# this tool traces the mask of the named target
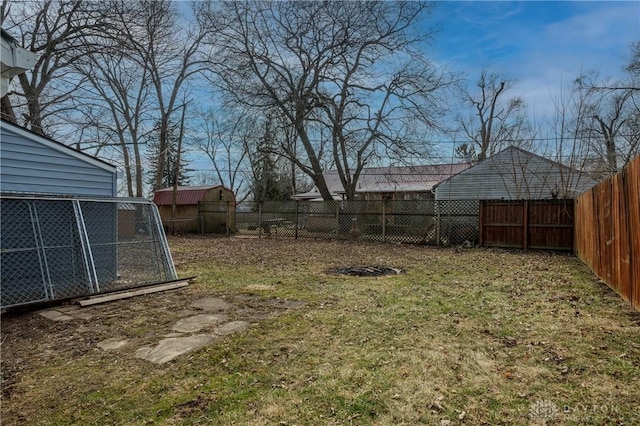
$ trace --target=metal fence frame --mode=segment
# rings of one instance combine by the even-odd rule
[[[0,286],[1,309],[20,305],[85,296],[178,279],[157,208],[152,202],[143,199],[107,198],[73,198],[8,195],[0,196],[1,227],[0,268],[1,288]]]

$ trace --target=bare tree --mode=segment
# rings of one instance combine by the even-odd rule
[[[33,69],[19,75],[14,91],[9,92],[2,100],[2,115],[7,118],[24,126],[39,134],[53,134],[54,116],[60,114],[72,106],[69,102],[73,93],[83,81],[70,74],[71,68],[75,61],[102,48],[100,43],[87,44],[87,38],[90,34],[94,41],[105,39],[113,33],[109,17],[111,2],[98,2],[71,0],[41,0],[13,2],[2,0],[2,27],[10,33],[23,47],[37,53],[37,59]]]
[[[636,156],[640,154],[640,105],[637,98],[639,93],[631,89],[606,89],[589,86],[584,90],[589,113],[583,120],[583,127],[581,137],[581,142],[589,146],[590,154],[599,164],[597,171],[604,177],[617,173],[621,170]],[[584,79],[580,78],[576,84],[583,87]]]
[[[589,144],[592,151],[601,165],[600,172],[605,176],[611,175],[620,171],[636,156],[640,154],[640,41],[631,45],[630,54],[630,60],[625,69],[627,73],[626,78],[614,81],[600,79],[597,73],[583,73],[576,80],[576,84],[584,92],[586,101],[590,108],[590,113],[584,123],[584,133],[589,136],[583,138],[583,143]]]
[[[143,197],[143,169],[142,146],[145,142],[146,122],[150,119],[152,99],[152,87],[148,71],[114,49],[113,53],[89,55],[75,62],[76,69],[86,79],[87,84],[78,90],[75,100],[77,104],[77,117],[73,119],[78,127],[87,129],[87,135],[79,135],[80,144],[85,150],[102,146],[92,146],[97,139],[99,144],[117,147],[122,162],[128,196]]]
[[[206,155],[211,162],[216,181],[235,192],[238,203],[244,200],[250,195],[249,188],[250,184],[246,171],[249,167],[248,156],[251,145],[251,139],[256,137],[257,131],[254,120],[245,114],[238,114],[228,113],[218,115],[212,111],[200,112],[200,125],[197,148]]]
[[[491,73],[488,68],[484,68],[476,84],[477,90],[463,90],[463,99],[473,108],[473,114],[468,117],[459,117],[458,122],[463,133],[469,139],[470,143],[461,147],[457,153],[461,156],[472,156],[478,161],[482,161],[510,145],[522,146],[526,142],[531,140],[531,130],[525,115],[525,104],[522,98],[516,97],[505,99],[506,93],[514,86],[514,81],[506,79],[495,73]]]
[[[77,122],[84,121],[90,123],[92,130],[87,132],[93,141],[96,134],[110,134],[108,139],[121,155],[129,195],[141,197],[145,192],[143,186],[144,167],[143,150],[150,133],[159,139],[155,151],[157,156],[149,164],[152,169],[151,191],[162,187],[163,177],[170,152],[171,123],[176,123],[174,115],[185,107],[190,90],[191,79],[205,68],[201,57],[200,44],[210,30],[204,27],[201,20],[195,18],[191,27],[183,28],[176,5],[168,1],[140,1],[136,2],[115,2],[111,8],[112,23],[118,34],[118,38],[109,44],[105,44],[103,50],[78,59],[74,64],[74,68],[86,83],[77,89],[76,110],[83,114]],[[200,11],[209,7],[208,3],[193,3],[193,12],[196,17]],[[109,116],[108,122],[99,122],[93,118],[96,114],[102,117]],[[90,34],[85,36],[86,45],[94,41]]]
[[[626,129],[627,120],[631,118],[625,111],[625,107],[632,94],[631,90],[622,92],[614,94],[605,100],[600,100],[606,104],[604,105],[597,103],[593,105],[594,111],[592,118],[594,122],[594,132],[599,136],[595,139],[601,142],[594,145],[594,149],[605,162],[607,170],[610,174],[615,174],[619,169],[619,157],[634,151],[635,146],[623,147],[625,139],[621,137],[623,129]],[[622,159],[623,166],[630,159]]]
[[[547,156],[573,169],[584,171],[589,169],[590,148],[588,144],[582,142],[583,138],[590,138],[585,132],[585,123],[590,112],[590,108],[583,89],[577,85],[573,85],[569,91],[565,92],[564,87],[556,98],[552,99],[554,106],[553,118],[547,127],[548,132],[543,140],[548,141]]]
[[[187,97],[190,79],[208,69],[208,63],[201,51],[203,41],[214,31],[201,17],[207,15],[210,8],[210,2],[192,2],[193,24],[183,32],[180,27],[184,23],[177,20],[179,14],[174,3],[167,0],[148,0],[140,2],[140,7],[148,13],[147,24],[136,30],[128,30],[127,37],[131,48],[149,72],[154,87],[159,117],[159,144],[160,152],[166,152],[172,115],[182,107],[179,100]],[[162,187],[162,172],[166,158],[162,156],[158,160],[154,190]]]
[[[442,105],[436,105],[438,90],[449,82],[445,75],[437,72],[413,47],[427,36],[414,33],[413,26],[430,9],[426,3],[408,2],[226,2],[221,13],[210,16],[214,20],[222,18],[228,25],[219,34],[215,68],[225,89],[234,100],[267,116],[276,116],[296,139],[294,144],[284,142],[278,146],[279,151],[312,178],[323,198],[331,199],[323,174],[323,156],[327,154],[339,173],[349,198],[353,197],[359,174],[363,167],[384,151],[401,151],[409,130],[416,130],[409,125],[411,112],[426,128],[434,125]],[[328,144],[320,140],[322,128],[329,137]]]

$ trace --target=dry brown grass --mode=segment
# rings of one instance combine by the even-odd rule
[[[415,246],[327,241],[195,237],[169,239],[180,276],[198,275],[197,283],[184,290],[101,305],[96,316],[85,322],[53,323],[33,313],[3,317],[3,424],[250,424],[255,425],[432,424],[638,424],[640,380],[640,317],[570,255],[478,249],[438,249]],[[136,344],[147,344],[161,337],[191,301],[212,294],[236,303],[250,305],[256,314],[251,329],[215,341],[211,346],[159,366],[133,358],[132,351],[104,352],[95,343],[112,335],[125,335]],[[384,265],[405,269],[403,275],[374,278],[347,277],[324,274],[328,268],[350,265]],[[275,309],[275,299],[307,302],[296,309]],[[95,327],[91,332],[78,331],[79,327]]]

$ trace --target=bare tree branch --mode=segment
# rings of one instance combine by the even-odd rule
[[[415,119],[419,117],[424,129],[433,126],[442,107],[435,93],[448,83],[446,78],[437,79],[435,69],[413,48],[422,38],[410,31],[418,18],[429,11],[428,4],[415,2],[226,2],[220,14],[211,16],[212,21],[224,17],[228,25],[221,30],[216,39],[219,47],[214,65],[219,81],[233,100],[266,116],[276,111],[279,123],[289,129],[301,149],[283,145],[281,153],[311,177],[324,199],[332,199],[323,176],[325,155],[338,171],[349,198],[353,198],[361,169],[384,152],[390,144],[398,152],[409,131],[416,129]],[[412,61],[418,63],[431,72],[418,73],[416,68],[401,65]],[[324,135],[330,136],[328,145],[321,140]],[[413,115],[407,112],[410,105],[416,108]]]

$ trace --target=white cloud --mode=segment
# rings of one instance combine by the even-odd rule
[[[629,58],[629,46],[635,40],[640,40],[640,2],[617,3],[596,2],[592,3],[570,4],[576,13],[568,18],[550,22],[540,28],[523,26],[517,33],[519,49],[517,54],[499,58],[499,67],[505,74],[516,78],[518,83],[513,92],[524,98],[538,118],[554,113],[553,99],[558,97],[563,86],[569,84],[582,72],[597,71],[602,78],[623,78],[623,68]]]
[[[553,118],[555,111],[554,103],[581,72],[598,71],[601,77],[622,78],[624,74],[623,69],[629,59],[631,42],[640,40],[640,2],[608,2],[604,1],[586,2],[530,2],[440,2],[434,20],[441,31],[436,37],[434,54],[438,62],[445,63],[462,72],[473,82],[479,75],[483,67],[490,66],[491,70],[507,78],[515,78],[516,84],[510,91],[509,96],[521,96],[528,104],[531,118],[539,122]]]

